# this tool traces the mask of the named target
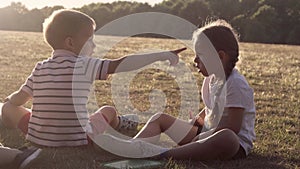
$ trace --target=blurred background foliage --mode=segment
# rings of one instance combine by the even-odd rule
[[[111,21],[126,15],[143,12],[161,12],[175,15],[185,19],[198,26],[204,25],[207,20],[214,18],[221,18],[226,20],[231,23],[240,34],[240,40],[244,42],[270,43],[279,44],[289,44],[300,45],[300,0],[165,0],[153,6],[146,3],[119,1],[111,3],[94,3],[88,4],[76,9],[89,15],[95,19],[98,29]],[[62,6],[46,7],[39,9],[35,8],[30,10],[20,2],[13,2],[11,5],[0,9],[0,30],[28,31],[41,32],[43,20],[51,14],[55,10],[65,8]]]

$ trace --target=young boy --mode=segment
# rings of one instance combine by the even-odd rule
[[[46,60],[37,63],[31,74],[20,89],[6,98],[2,110],[2,119],[4,124],[9,127],[20,128],[26,135],[27,140],[39,145],[52,147],[65,146],[78,146],[88,144],[87,132],[91,132],[95,134],[103,133],[109,124],[113,128],[123,127],[120,121],[124,121],[124,119],[119,118],[114,107],[106,106],[101,108],[95,113],[88,118],[88,115],[86,106],[91,86],[94,80],[105,80],[109,74],[128,71],[135,70],[157,61],[162,61],[169,60],[171,65],[175,65],[179,59],[177,54],[186,49],[155,53],[127,56],[114,60],[102,59],[87,57],[92,54],[95,47],[93,40],[94,32],[96,25],[93,19],[85,14],[74,10],[63,9],[54,12],[50,17],[46,19],[43,25],[43,32],[45,40],[53,50],[52,56]],[[32,110],[27,109],[21,106],[31,99],[33,100]]]
[[[0,142],[0,167],[3,167],[13,169],[22,169],[28,167],[29,167],[30,163],[32,163],[38,156],[41,152],[41,149],[34,147],[24,148],[18,149],[14,149],[6,147],[4,147]]]

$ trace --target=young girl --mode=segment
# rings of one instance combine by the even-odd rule
[[[255,138],[254,128],[255,116],[255,108],[253,96],[253,90],[248,84],[246,80],[238,71],[235,67],[239,54],[238,38],[230,24],[223,20],[216,20],[197,30],[194,34],[194,45],[196,56],[194,60],[198,69],[205,78],[202,87],[202,98],[206,107],[190,122],[184,121],[167,114],[159,113],[152,116],[141,131],[132,140],[135,144],[108,136],[100,138],[105,141],[98,141],[100,144],[108,141],[109,139],[119,143],[124,147],[135,149],[144,148],[152,145],[147,142],[153,143],[157,142],[161,133],[165,133],[174,141],[180,145],[174,148],[157,150],[160,148],[153,146],[156,152],[161,151],[160,157],[172,158],[181,160],[190,159],[196,160],[235,159],[245,158],[249,153],[253,146],[253,142]],[[124,146],[124,144],[132,145],[130,146]],[[140,146],[143,142],[144,146]]]

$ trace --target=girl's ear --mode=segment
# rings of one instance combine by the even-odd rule
[[[225,59],[227,54],[222,50],[221,49],[218,53],[221,60],[224,60]]]

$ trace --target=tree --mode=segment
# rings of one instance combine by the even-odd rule
[[[278,40],[278,36],[273,36],[276,34],[276,30],[274,26],[276,26],[276,12],[274,8],[268,5],[263,5],[248,19],[246,21],[246,26],[244,34],[244,36],[246,40],[251,42],[255,42],[259,40],[262,42],[267,43],[274,43]]]
[[[225,20],[229,21],[233,18],[239,14],[240,4],[239,0],[207,0],[209,7],[213,14],[214,15],[221,18],[225,19]]]
[[[159,4],[155,5],[153,9],[154,11],[159,12],[170,13],[168,14],[178,15],[179,12],[181,7],[184,6],[182,5],[186,3],[190,0],[165,0]]]
[[[9,30],[20,30],[20,24],[19,24],[22,19],[22,15],[27,12],[26,7],[24,10],[24,6],[20,3],[14,3],[14,2],[9,6],[1,9],[0,14],[0,29]]]
[[[44,18],[42,11],[37,9],[33,9],[22,16],[22,19],[19,24],[20,24],[20,30],[31,31],[42,31],[42,24],[44,20],[45,16]]]
[[[36,9],[39,10],[40,10],[44,18],[46,18],[51,15],[54,11],[65,8],[62,6],[57,6],[49,7],[47,6],[41,9]]]
[[[132,5],[130,13],[135,13],[148,12],[152,10],[152,7],[147,3],[134,3],[134,5]]]
[[[109,22],[110,20],[111,22],[111,11],[108,7],[104,6],[99,6],[99,8],[95,9],[92,11],[91,11],[90,15],[95,21],[97,25],[97,26],[96,30],[97,29],[103,26]]]
[[[28,10],[25,6],[26,5],[24,5],[20,2],[12,2],[10,6],[10,8],[12,8],[16,13],[21,14],[25,14],[29,11]]]
[[[188,20],[195,25],[199,26],[203,24],[211,13],[209,10],[208,4],[203,0],[193,0],[184,4],[179,13],[179,16],[184,18]]]
[[[144,12],[162,12],[176,15],[185,19],[196,25],[202,25],[207,19],[212,17],[223,18],[230,22],[233,26],[241,35],[241,41],[273,43],[277,43],[300,44],[300,39],[298,38],[300,34],[300,0],[165,0],[153,7],[146,3],[119,1],[111,3],[92,3],[76,9],[89,15],[96,20],[98,28],[113,20],[130,14]],[[53,11],[64,8],[63,6],[45,7],[41,9],[36,9],[28,10],[21,2],[13,2],[8,6],[0,9],[0,29],[11,30],[41,31],[41,26],[43,22],[44,18],[48,17]]]

